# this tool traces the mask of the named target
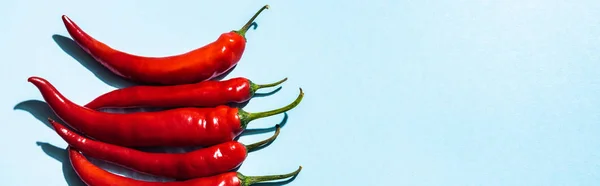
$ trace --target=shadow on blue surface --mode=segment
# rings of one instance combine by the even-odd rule
[[[44,152],[49,156],[58,161],[62,163],[62,168],[64,176],[65,179],[69,186],[86,186],[86,185],[78,176],[72,167],[72,166],[69,160],[68,152],[64,149],[55,146],[48,143],[42,142],[36,142],[37,145],[41,147]]]
[[[65,179],[69,186],[86,186],[79,178],[73,169],[68,158],[68,154],[66,150],[44,142],[35,142],[49,156],[62,163],[62,168]],[[53,112],[46,102],[36,100],[28,100],[18,104],[13,108],[16,110],[24,110],[29,112],[36,118],[51,128],[52,128],[47,119],[48,117],[53,118],[60,122],[62,122]],[[104,169],[110,172],[122,175],[130,176],[140,180],[151,181],[173,181],[166,178],[162,178],[149,175],[143,175],[127,169],[103,162],[100,160],[90,159],[91,162]],[[140,150],[151,152],[176,153],[180,153],[187,152],[198,149],[200,147],[191,147],[186,149],[180,148],[168,148],[148,149],[140,148]],[[267,128],[248,129],[237,138],[247,135],[253,135],[262,133],[273,132],[276,130],[275,126]],[[267,186],[284,185],[293,181],[294,177],[293,177],[288,180],[275,182],[261,183],[254,184],[257,186]],[[279,125],[282,129],[287,122],[289,115],[284,112],[284,116]],[[258,151],[270,145],[272,143],[268,143],[252,151]],[[236,171],[241,167],[238,167],[231,171]]]
[[[113,73],[108,69],[102,65],[80,47],[76,42],[69,38],[64,36],[58,35],[53,35],[52,38],[63,51],[72,57],[76,60],[82,65],[89,70],[99,79],[105,83],[116,88],[122,88],[130,86],[135,85],[134,83],[130,82],[123,78]]]
[[[243,108],[251,101],[245,101],[247,102],[237,103],[230,103],[226,104],[227,106],[239,108]]]
[[[50,124],[48,120],[48,118],[52,118],[56,121],[64,123],[52,110],[47,103],[39,100],[29,100],[21,102],[14,106],[13,110],[22,110],[26,111],[30,113],[37,119],[53,130],[53,128]]]
[[[264,133],[270,132],[274,132],[276,130],[276,126],[275,125],[272,127],[267,128],[251,129],[246,129],[240,136],[252,135]],[[283,130],[283,128],[287,122],[288,120],[288,114],[284,112],[284,116],[282,120],[279,124],[282,130]],[[282,132],[283,134],[283,131]]]
[[[282,89],[282,86],[281,86],[277,88],[272,91],[264,93],[255,93],[253,97],[264,97],[272,95],[276,93]]]
[[[254,134],[263,133],[266,131],[276,131],[276,126],[272,127],[264,129],[249,129],[252,131],[248,131],[252,133],[246,135],[249,135]],[[275,141],[277,141],[275,140],[273,141],[271,141],[268,143],[254,149],[248,152],[249,153],[256,151],[258,151],[264,148],[265,148]],[[279,124],[280,128],[287,122],[287,114],[285,114],[285,116],[281,123]],[[237,137],[236,140],[238,139]],[[248,132],[247,130],[246,132]],[[242,136],[241,134],[240,136]],[[248,145],[247,143],[246,145]]]
[[[79,178],[73,169],[68,158],[68,154],[66,150],[44,142],[37,142],[36,144],[41,147],[46,154],[56,160],[61,162],[64,177],[69,186],[86,186]],[[48,121],[47,118],[52,118],[59,122],[64,123],[52,110],[46,102],[38,100],[27,100],[14,105],[14,110],[23,110],[28,112],[37,119],[53,130],[53,128]],[[90,159],[91,162],[104,169],[113,173],[135,177],[137,179],[148,181],[171,181],[166,178],[155,177],[150,175],[143,175],[114,165],[101,162],[100,160]],[[143,148],[137,149],[150,152],[165,152],[167,153],[188,152],[202,147],[191,147],[189,148],[160,148],[154,149],[150,148],[146,149]],[[240,136],[252,135],[270,132],[274,132],[276,129],[275,124],[273,127],[253,129],[248,129],[238,136],[235,140],[238,140]],[[296,177],[293,177],[285,181],[262,183],[254,184],[257,186],[267,186],[284,185],[293,181]],[[284,116],[279,124],[282,129],[285,126],[289,117],[287,113],[283,113]],[[254,151],[258,151],[270,145],[270,143],[253,150]],[[241,167],[238,167],[231,171],[236,171]]]
[[[296,179],[297,175],[292,177],[287,180],[283,181],[270,182],[262,183],[253,184],[252,186],[278,186],[285,185],[289,183],[290,183]]]
[[[46,102],[38,100],[28,100],[19,103],[13,107],[14,110],[23,110],[28,112],[37,119],[43,123],[48,127],[52,129],[54,128],[50,124],[47,119],[51,118],[59,122],[64,124],[65,122],[60,119],[52,110]],[[272,127],[266,128],[252,129],[248,129],[243,132],[238,138],[241,136],[252,135],[264,133],[271,132],[275,131],[275,125]],[[287,113],[283,113],[284,117],[280,123],[280,127],[283,128],[287,122],[288,118],[289,117]]]
[[[79,177],[72,167],[69,159],[68,152],[64,149],[60,148],[48,143],[42,142],[36,142],[37,145],[41,147],[44,152],[49,156],[58,161],[62,163],[62,167],[65,180],[69,186],[87,186]],[[295,176],[287,180],[283,181],[272,182],[264,183],[259,183],[253,185],[255,186],[269,186],[284,185],[293,181],[297,177]],[[140,180],[155,181],[161,182],[170,181],[174,180],[153,180],[153,178],[145,178],[141,179],[137,178]],[[93,162],[91,163],[98,164],[97,162]],[[108,172],[113,172],[112,170]]]
[[[62,50],[69,55],[79,62],[79,63],[90,71],[99,79],[110,86],[117,88],[122,88],[136,85],[136,83],[130,81],[115,74],[101,64],[95,59],[81,48],[75,41],[70,38],[60,35],[56,34],[52,36],[53,39]],[[235,68],[238,65],[236,65],[224,73],[212,79],[213,80],[221,80],[228,76]]]

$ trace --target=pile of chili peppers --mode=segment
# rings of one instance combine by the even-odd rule
[[[213,186],[247,186],[255,183],[294,177],[301,171],[301,166],[295,171],[287,174],[264,176],[246,176],[235,171],[245,160],[250,152],[266,146],[275,140],[280,132],[280,126],[276,125],[276,130],[272,137],[252,144],[243,144],[235,140],[251,121],[289,111],[299,105],[304,95],[301,88],[298,96],[295,100],[280,108],[262,112],[248,112],[228,104],[248,102],[257,90],[277,86],[284,82],[287,78],[268,84],[256,84],[247,78],[239,77],[221,81],[213,79],[232,69],[241,58],[245,48],[246,40],[245,35],[258,15],[270,6],[265,5],[240,29],[221,34],[216,41],[194,50],[178,55],[162,57],[143,57],[116,50],[90,36],[69,18],[63,15],[62,19],[69,34],[79,46],[101,64],[115,74],[138,84],[134,86],[118,89],[104,94],[82,106],[71,101],[62,94],[46,79],[33,76],[27,80],[37,87],[44,99],[53,111],[63,122],[48,119],[58,135],[67,142],[70,161],[75,171],[85,184],[92,186],[119,185],[124,186],[142,185]],[[111,173],[91,163],[86,156],[112,163],[146,174],[176,179],[172,182],[153,182],[139,180]],[[140,147],[202,147],[192,151],[183,153],[151,152],[139,150]],[[158,111],[141,111],[122,113],[105,112],[100,109],[113,108],[134,108],[136,107],[154,107],[167,109]]]

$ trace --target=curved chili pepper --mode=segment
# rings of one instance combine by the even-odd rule
[[[245,34],[252,24],[254,20],[264,9],[268,9],[269,5],[265,5],[239,30],[235,30],[221,34],[217,40],[204,46],[182,54],[172,56],[156,57],[150,57],[140,56],[116,50],[92,37],[85,32],[76,24],[65,15],[61,16],[67,30],[75,42],[89,54],[112,72],[122,77],[139,83],[150,84],[161,84],[165,85],[186,84],[199,82],[214,78],[226,72],[237,65],[244,52],[246,44]]]
[[[258,89],[277,86],[287,80],[287,78],[274,83],[261,85],[256,84],[245,78],[240,77],[222,81],[205,81],[193,84],[165,86],[135,86],[114,90],[98,97],[84,106],[91,109],[112,108],[151,107],[159,107],[164,108],[169,107],[206,107],[222,105],[230,103],[240,103],[248,101]]]
[[[302,165],[295,171],[291,173],[279,175],[261,176],[246,176],[238,172],[228,172],[208,177],[197,178],[183,181],[165,182],[151,182],[138,180],[114,174],[100,168],[93,164],[84,156],[74,148],[69,146],[68,149],[70,161],[74,170],[84,183],[90,186],[106,186],[110,185],[127,186],[249,186],[259,182],[270,181],[288,178],[295,176],[302,170]]]
[[[31,77],[27,80],[34,84],[40,91],[43,97],[57,116],[73,128],[94,139],[117,145],[130,147],[157,146],[173,146],[177,147],[188,146],[209,146],[232,140],[244,131],[250,121],[261,118],[285,112],[297,106],[305,95],[300,87],[300,93],[294,102],[282,108],[264,112],[250,113],[238,108],[222,105],[210,108],[200,108],[190,107],[151,112],[117,113],[100,112],[76,104],[66,98],[51,84],[43,78]]]
[[[141,151],[130,148],[118,146],[87,138],[72,131],[52,119],[48,119],[58,134],[72,147],[78,150],[87,156],[103,160],[109,162],[140,172],[158,176],[162,176],[179,179],[188,179],[211,176],[232,170],[240,166],[246,158],[248,153],[274,141],[280,133],[280,126],[276,124],[276,131],[274,135],[268,139],[249,145],[245,145],[236,141],[231,141],[185,153],[153,153]]]

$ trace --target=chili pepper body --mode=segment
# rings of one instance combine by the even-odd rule
[[[249,152],[265,145],[270,142],[274,141],[279,133],[279,125],[274,136],[268,139],[247,146],[236,141],[231,141],[185,153],[151,153],[125,147],[118,146],[87,138],[72,131],[50,118],[49,120],[56,132],[72,147],[78,150],[88,156],[120,165],[136,171],[158,176],[162,176],[185,180],[195,178],[211,176],[232,170],[240,166],[246,158]]]
[[[248,123],[252,120],[277,114],[287,111],[298,105],[304,95],[300,88],[300,94],[294,102],[285,107],[267,112],[249,113],[237,108],[222,105],[212,108],[202,108],[186,107],[154,112],[116,113],[101,112],[80,106],[67,99],[51,84],[43,78],[31,77],[27,80],[34,84],[40,91],[43,97],[56,115],[68,125],[94,139],[117,145],[130,147],[169,146],[177,147],[192,146],[209,146],[224,142],[231,141],[244,131]]]
[[[264,5],[242,29],[221,34],[218,39],[204,46],[188,52],[177,55],[160,57],[148,57],[136,55],[117,50],[95,39],[85,32],[75,23],[64,14],[62,17],[63,22],[69,34],[78,45],[100,63],[114,73],[120,76],[138,83],[147,84],[173,85],[178,84],[187,84],[199,82],[214,78],[226,72],[232,68],[238,63],[242,56],[246,46],[246,42],[245,33],[259,13],[268,8],[268,5]]]
[[[247,78],[238,77],[223,81],[207,81],[191,84],[164,86],[144,86],[146,85],[128,87],[111,91],[98,97],[84,106],[91,109],[112,108],[152,107],[172,108],[175,107],[212,107],[232,103],[240,103],[248,101],[258,89],[276,86],[284,82],[287,78],[274,83],[261,85],[255,84]]]
[[[100,168],[93,164],[74,148],[70,147],[66,150],[69,152],[69,158],[73,168],[82,181],[89,186],[249,186],[255,183],[287,178],[298,175],[297,174],[301,171],[302,167],[291,173],[283,175],[263,176],[245,176],[240,173],[234,172],[228,172],[208,177],[197,178],[183,181],[169,182],[150,182],[133,179],[111,173]]]

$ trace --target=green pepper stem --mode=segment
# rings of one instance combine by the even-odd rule
[[[272,87],[279,85],[287,80],[288,79],[287,77],[279,81],[273,83],[267,84],[254,84],[257,90],[258,89]]]
[[[253,151],[267,144],[272,142],[276,139],[280,132],[280,124],[276,125],[276,130],[274,134],[274,135],[269,138],[246,146],[247,151]]]
[[[245,34],[248,30],[254,21],[260,13],[264,10],[269,8],[269,5],[265,5],[257,12],[254,15],[241,29],[236,32],[240,34],[240,35],[245,36]]]
[[[277,86],[281,84],[287,80],[288,79],[287,77],[279,81],[273,83],[267,84],[256,84],[252,82],[250,82],[250,87],[251,91],[249,91],[253,94],[258,90],[263,88],[267,88]]]
[[[304,94],[302,88],[300,88],[300,93],[296,99],[295,101],[284,107],[270,111],[253,113],[246,112],[242,110],[238,110],[238,114],[240,118],[242,128],[246,128],[247,124],[252,121],[256,119],[262,118],[282,113],[290,110],[297,106],[301,101],[303,98]]]
[[[300,167],[295,171],[291,173],[279,175],[259,176],[245,176],[239,173],[238,172],[238,176],[242,181],[242,186],[249,186],[253,184],[261,182],[270,181],[288,178],[298,175],[302,168],[302,166],[298,166]]]

